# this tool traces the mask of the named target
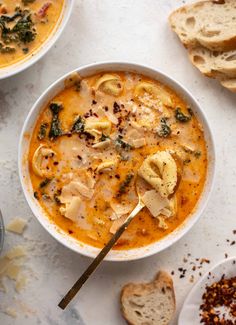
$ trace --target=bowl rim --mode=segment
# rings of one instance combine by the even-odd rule
[[[11,64],[7,66],[0,69],[0,80],[3,80],[13,76],[27,69],[33,65],[40,60],[43,56],[47,54],[60,37],[66,26],[68,22],[71,15],[74,4],[74,0],[64,0],[64,3],[61,15],[57,24],[49,35],[47,39],[28,57],[24,60],[20,60],[11,65]]]
[[[206,206],[211,194],[213,188],[215,177],[215,162],[216,158],[215,151],[215,144],[211,128],[205,114],[191,93],[181,84],[160,70],[149,66],[131,62],[117,61],[105,61],[81,66],[65,74],[54,82],[44,91],[31,108],[25,121],[20,136],[18,151],[18,168],[21,185],[27,202],[30,207],[32,212],[44,228],[57,240],[65,246],[82,255],[93,258],[99,253],[100,249],[78,241],[65,234],[54,224],[53,226],[49,219],[42,215],[46,213],[38,212],[39,207],[36,208],[36,202],[32,198],[26,187],[24,176],[24,164],[23,162],[25,154],[23,150],[24,140],[24,136],[30,123],[35,125],[36,119],[31,122],[32,116],[36,110],[41,111],[47,102],[58,92],[57,88],[64,89],[64,80],[73,73],[78,72],[83,76],[88,76],[100,71],[102,72],[113,71],[133,71],[145,75],[145,71],[156,76],[154,79],[159,80],[171,88],[182,97],[186,98],[193,104],[197,114],[205,128],[204,133],[208,148],[208,166],[207,175],[204,188],[200,198],[194,210],[178,228],[168,235],[163,237],[162,239],[147,246],[128,250],[112,250],[105,258],[106,261],[130,261],[145,258],[160,252],[176,243],[180,239],[191,229],[201,216]],[[53,96],[50,92],[54,92]],[[209,158],[209,151],[211,155]]]

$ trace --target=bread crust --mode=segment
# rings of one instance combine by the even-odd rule
[[[201,45],[213,51],[228,51],[236,49],[236,35],[230,38],[230,39],[219,41],[221,40],[215,41],[211,39],[205,40],[204,38],[198,37],[197,36],[192,39],[187,41],[177,33],[176,29],[174,25],[174,16],[177,14],[186,14],[189,10],[204,6],[205,4],[210,3],[214,4],[217,6],[223,5],[228,2],[231,2],[228,0],[224,0],[223,4],[222,1],[217,2],[212,0],[206,0],[204,1],[199,1],[195,3],[186,5],[179,8],[173,11],[169,17],[169,23],[171,27],[176,33],[185,47],[187,48],[194,47]]]
[[[154,288],[158,289],[158,288],[164,284],[171,289],[171,293],[174,304],[174,311],[176,308],[176,301],[174,288],[172,279],[168,274],[167,272],[163,271],[159,271],[156,275],[153,281],[146,283],[129,283],[124,286],[121,291],[120,298],[121,312],[124,318],[129,325],[137,325],[131,322],[130,323],[129,317],[126,313],[123,303],[123,299],[127,297],[131,296],[135,293],[137,293],[137,290],[141,292],[145,291],[149,291]]]
[[[236,93],[236,79],[226,79],[221,81],[221,85],[230,91],[234,93]]]
[[[202,74],[208,77],[213,78],[220,80],[227,79],[232,79],[236,78],[236,54],[236,50],[231,51],[219,52],[213,52],[205,48],[201,47],[195,48],[188,48],[188,55],[191,62]],[[232,61],[231,66],[226,62],[229,57],[235,57]],[[196,60],[197,57],[204,62],[198,62]],[[217,61],[219,56],[219,61]]]

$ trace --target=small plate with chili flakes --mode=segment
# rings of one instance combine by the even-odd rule
[[[233,257],[220,262],[213,268],[203,276],[201,280],[197,282],[187,297],[180,313],[178,324],[181,325],[201,325],[199,324],[208,325],[220,324],[231,325],[236,325],[236,257]]]

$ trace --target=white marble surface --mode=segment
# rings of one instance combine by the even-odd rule
[[[183,4],[180,0],[75,0],[75,9],[68,25],[58,43],[40,62],[21,74],[0,83],[0,205],[6,222],[17,215],[29,219],[29,225],[23,237],[7,233],[5,240],[5,251],[16,243],[29,245],[30,241],[25,238],[34,238],[35,251],[29,255],[26,265],[32,269],[34,274],[30,278],[25,290],[20,295],[16,294],[9,282],[9,292],[5,294],[0,293],[0,310],[10,305],[16,309],[18,314],[17,318],[11,318],[0,311],[0,325],[32,325],[36,324],[51,325],[81,324],[92,325],[124,325],[119,309],[119,295],[121,287],[129,281],[145,281],[151,279],[160,268],[170,271],[175,270],[174,281],[177,300],[177,313],[173,324],[177,324],[177,315],[185,297],[193,285],[188,279],[192,273],[190,262],[199,257],[210,258],[211,264],[203,264],[201,272],[209,269],[216,262],[224,258],[225,252],[230,256],[235,255],[236,246],[231,246],[225,239],[236,239],[232,232],[235,227],[236,163],[236,110],[235,106],[236,96],[221,88],[215,81],[202,77],[198,71],[192,67],[187,58],[186,52],[168,26],[167,21],[168,14],[175,8]],[[172,247],[157,255],[140,261],[125,263],[104,263],[88,282],[67,311],[63,312],[57,307],[57,303],[65,292],[74,282],[91,260],[75,254],[59,244],[44,230],[33,216],[24,199],[19,182],[17,168],[17,150],[19,135],[24,119],[35,100],[53,81],[65,73],[81,65],[105,60],[121,60],[137,62],[159,68],[186,86],[196,97],[209,119],[215,138],[217,153],[217,167],[215,187],[209,203],[201,219],[185,237]],[[183,266],[188,269],[185,278],[179,279],[178,268]],[[187,263],[183,264],[183,259],[188,253],[192,254]],[[199,271],[195,271],[197,280]]]

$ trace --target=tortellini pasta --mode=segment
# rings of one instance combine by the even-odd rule
[[[34,153],[32,160],[32,168],[35,174],[40,177],[50,177],[52,172],[50,165],[51,159],[57,154],[53,150],[49,148],[44,145],[40,145],[36,150]]]
[[[177,183],[177,166],[175,161],[171,155],[168,151],[160,151],[155,154],[151,155],[145,159],[138,172],[140,176],[156,190],[163,197],[167,197],[174,192],[175,187]]]
[[[119,76],[111,74],[105,74],[99,78],[96,82],[95,86],[95,90],[100,90],[105,93],[116,97],[120,95],[122,93],[123,89],[123,85],[121,80]]]
[[[106,135],[106,136],[110,134],[111,130],[111,123],[109,120],[101,119],[103,120],[91,119],[88,118],[86,121],[84,130],[89,133],[95,137],[95,139],[99,138],[102,134]]]
[[[146,95],[145,97],[146,92],[152,99],[159,99],[163,105],[168,106],[172,106],[172,101],[170,96],[168,92],[163,88],[159,87],[156,85],[149,82],[139,82],[134,91],[134,95],[136,99],[146,105],[148,104],[148,99]]]

